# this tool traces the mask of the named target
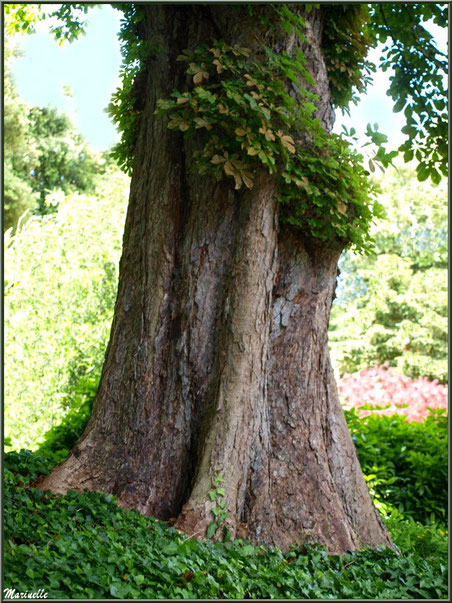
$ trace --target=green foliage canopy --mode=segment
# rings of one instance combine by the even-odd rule
[[[406,417],[398,415],[386,416],[372,415],[359,419],[356,409],[345,411],[347,422],[352,435],[362,469],[371,494],[380,512],[387,518],[395,509],[397,513],[425,525],[429,523],[447,527],[448,499],[448,421],[444,411],[435,411],[422,422],[407,422]]]
[[[385,44],[380,61],[381,68],[385,71],[392,68],[391,84],[387,94],[394,100],[394,112],[404,111],[406,124],[401,131],[407,135],[407,140],[398,148],[406,161],[411,161],[415,155],[418,162],[416,170],[418,179],[423,181],[430,177],[433,183],[439,184],[442,175],[447,177],[448,145],[448,106],[447,87],[448,57],[437,48],[433,38],[423,24],[431,19],[439,27],[447,27],[447,4],[439,4],[432,2],[419,4],[395,3],[371,4],[370,32],[376,42]]]
[[[94,192],[96,182],[100,174],[105,171],[106,162],[101,155],[97,156],[90,150],[80,134],[75,129],[66,115],[51,107],[32,107],[28,113],[28,121],[30,133],[33,138],[38,160],[29,177],[34,191],[39,195],[38,208],[39,213],[46,213],[47,209],[45,201],[46,195],[51,191],[61,189],[65,194],[74,191],[90,193]]]

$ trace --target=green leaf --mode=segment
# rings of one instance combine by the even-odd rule
[[[437,185],[441,182],[441,175],[435,168],[431,168],[430,173],[430,177],[433,183]]]
[[[423,181],[427,180],[430,174],[429,168],[424,164],[419,164],[416,171],[417,171],[417,179],[422,182]]]
[[[395,104],[393,108],[393,112],[396,113],[400,112],[404,107],[406,103],[406,98],[400,98]]]
[[[218,527],[217,523],[213,522],[211,522],[208,527],[207,531],[206,536],[208,539],[212,538],[218,528]]]
[[[248,100],[249,104],[251,107],[251,108],[255,109],[258,107],[256,102],[254,98],[248,94],[246,93],[243,95],[246,100]]]
[[[404,161],[407,162],[411,161],[413,159],[414,155],[414,150],[410,149],[410,150],[405,151],[404,156]]]
[[[174,555],[179,552],[179,547],[177,543],[173,541],[172,541],[166,545],[162,548],[162,553],[166,555]]]
[[[248,544],[243,547],[242,552],[245,556],[249,556],[253,554],[254,554],[255,550],[254,546],[250,544]]]

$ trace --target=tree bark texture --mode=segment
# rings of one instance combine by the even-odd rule
[[[175,61],[181,51],[217,37],[255,50],[267,46],[292,52],[297,43],[294,36],[282,33],[264,34],[257,20],[240,7],[213,5],[150,5],[146,7],[146,34],[162,51],[148,63],[145,104],[137,146],[123,246],[117,302],[101,380],[88,427],[68,458],[40,483],[41,488],[59,491],[91,489],[114,493],[122,505],[162,519],[176,518],[175,526],[192,536],[203,537],[212,518],[209,494],[215,474],[223,476],[228,527],[233,536],[288,549],[293,542],[320,541],[333,553],[369,546],[391,546],[390,539],[368,493],[339,402],[327,347],[327,330],[341,246],[338,242],[316,244],[278,224],[275,178],[261,171],[251,191],[233,191],[230,182],[197,175],[191,168],[194,141],[167,129],[165,120],[154,116],[156,101],[187,85],[184,67]],[[319,93],[318,115],[328,130],[334,122],[321,47],[322,9],[309,13],[304,50]]]

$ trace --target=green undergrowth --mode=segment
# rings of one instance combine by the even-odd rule
[[[448,419],[443,410],[431,411],[431,415],[421,422],[407,422],[406,417],[400,415],[386,416],[372,415],[360,418],[355,409],[345,411],[347,421],[370,492],[381,513],[387,516],[394,508],[405,517],[424,524],[434,524],[445,527],[447,523],[448,503]]]
[[[5,587],[23,591],[47,590],[50,598],[206,598],[283,598],[409,598],[447,598],[447,542],[445,533],[433,527],[428,528],[410,520],[403,520],[394,515],[388,519],[388,526],[400,552],[399,556],[390,550],[364,550],[342,556],[330,556],[319,546],[295,546],[287,553],[253,546],[242,539],[224,544],[192,540],[162,522],[118,507],[113,496],[86,491],[82,494],[71,492],[64,496],[44,492],[31,486],[37,475],[50,472],[54,461],[26,451],[5,454]]]
[[[73,446],[77,443],[82,434],[90,416],[93,402],[98,386],[98,378],[89,378],[85,377],[79,380],[74,392],[74,401],[72,407],[58,425],[51,427],[45,434],[36,452],[37,456],[42,456],[54,461],[55,463],[64,460]]]

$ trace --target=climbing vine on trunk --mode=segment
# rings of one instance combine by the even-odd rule
[[[370,250],[372,241],[368,231],[372,219],[383,215],[382,208],[372,195],[374,190],[367,182],[367,173],[361,165],[362,157],[355,153],[341,137],[325,132],[319,119],[315,117],[317,95],[309,90],[315,83],[305,67],[305,58],[301,48],[292,57],[284,50],[278,55],[266,47],[260,56],[253,56],[251,49],[228,45],[224,40],[185,51],[177,60],[188,62],[188,91],[175,90],[169,99],[159,99],[156,114],[169,117],[168,127],[191,135],[197,130],[202,130],[201,149],[195,151],[195,166],[200,174],[212,174],[220,181],[225,175],[234,179],[235,189],[253,188],[256,169],[264,165],[270,174],[277,174],[279,183],[277,199],[283,206],[280,218],[311,236],[325,241],[336,237],[361,249]],[[299,33],[299,44],[305,42]]]

